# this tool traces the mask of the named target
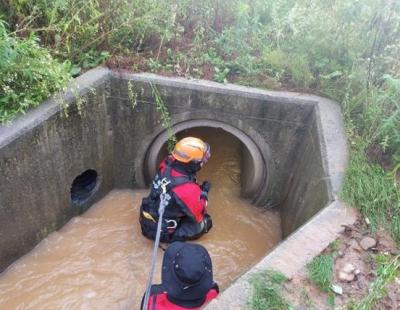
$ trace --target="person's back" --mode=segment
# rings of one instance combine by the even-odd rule
[[[149,300],[147,309],[166,310],[174,310],[199,309],[218,295],[219,291],[218,285],[213,281],[212,264],[211,259],[206,249],[200,245],[190,243],[174,242],[169,246],[164,254],[161,277],[162,281],[161,285],[154,285],[151,287]],[[143,305],[144,299],[140,308],[143,309]]]
[[[168,202],[166,207],[162,224],[161,238],[161,242],[170,242],[180,240],[192,240],[198,238],[212,227],[211,219],[206,210],[207,202],[207,196],[210,185],[207,181],[200,186],[197,184],[195,174],[209,158],[210,154],[209,146],[198,138],[185,138],[178,142],[172,154],[166,157],[161,164],[159,169],[152,183],[151,191],[149,196],[143,199],[140,211],[140,222],[143,235],[154,240],[157,230],[158,212],[162,183],[168,183],[167,188],[167,196]]]

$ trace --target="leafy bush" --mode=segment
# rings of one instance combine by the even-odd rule
[[[175,32],[170,29],[174,25],[178,7],[166,1],[146,0],[117,0],[113,1],[91,0],[49,0],[27,1],[11,0],[3,4],[3,10],[7,12],[8,21],[15,32],[22,35],[32,32],[38,33],[42,43],[52,47],[53,55],[64,60],[68,59],[76,66],[83,67],[88,64],[95,66],[103,59],[105,50],[112,53],[126,49],[135,50],[142,50],[149,42],[158,41],[171,38]],[[87,62],[88,54],[90,58],[98,59],[99,61]]]
[[[69,70],[69,66],[67,63],[61,64],[52,58],[47,50],[39,46],[35,37],[31,36],[25,39],[20,39],[8,34],[4,22],[0,20],[0,88],[1,92],[0,99],[0,122],[3,123],[15,117],[17,114],[24,113],[31,107],[37,106],[50,96],[50,94],[63,88],[70,79]]]

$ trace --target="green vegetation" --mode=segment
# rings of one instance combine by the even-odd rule
[[[308,276],[312,283],[316,285],[320,289],[325,292],[329,292],[331,288],[332,283],[333,271],[334,257],[332,253],[327,254],[322,254],[313,258],[313,260],[306,266],[307,270]]]
[[[60,64],[52,58],[47,50],[38,46],[36,38],[32,35],[27,38],[22,40],[8,33],[4,23],[0,20],[0,106],[0,124],[8,121],[17,115],[25,112],[30,108],[36,106],[45,100],[53,93],[63,88],[70,79],[68,63]]]
[[[354,150],[350,159],[350,164],[347,171],[347,184],[343,191],[343,197],[352,204],[360,207],[369,220],[372,229],[375,230],[379,225],[383,225],[391,231],[393,236],[398,243],[400,242],[400,189],[393,184],[393,180],[380,166],[368,163],[361,146],[357,145],[362,150]]]
[[[395,278],[399,276],[400,264],[400,256],[393,258],[387,255],[377,255],[375,258],[377,265],[377,271],[376,273],[377,277],[374,282],[370,285],[369,292],[361,301],[353,302],[348,305],[348,310],[370,310],[374,309],[375,303],[386,295],[385,288],[388,284],[392,282]]]
[[[335,296],[332,291],[332,284],[334,268],[335,259],[338,254],[339,249],[341,245],[340,239],[335,239],[323,253],[313,258],[313,260],[306,265],[307,275],[310,281],[319,289],[324,292],[328,293],[327,304],[332,307],[334,306]]]
[[[282,285],[287,279],[283,274],[277,271],[268,270],[261,273],[257,274],[253,276],[250,282],[252,286],[252,294],[250,299],[249,304],[250,309],[255,310],[282,310],[293,309],[293,307],[282,297],[281,293],[282,289]]]
[[[174,148],[177,141],[175,134],[172,129],[172,125],[170,115],[168,110],[160,94],[158,89],[152,84],[151,83],[152,94],[153,98],[154,98],[157,111],[160,113],[161,123],[163,127],[163,128],[167,129],[168,139],[167,144],[167,148],[170,153]]]

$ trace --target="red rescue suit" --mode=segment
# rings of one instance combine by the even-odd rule
[[[170,182],[167,186],[167,195],[168,203],[165,209],[163,219],[160,241],[165,242],[191,240],[199,238],[203,233],[208,232],[212,225],[210,216],[206,213],[207,193],[202,192],[201,187],[196,183],[195,172],[189,165],[181,163],[168,156],[160,165],[159,170],[154,179],[152,185],[150,195],[142,200],[140,212],[140,222],[143,235],[150,239],[154,240],[156,235],[161,189],[161,183],[164,181]]]
[[[166,292],[162,291],[161,285],[152,285],[147,310],[188,310],[186,309],[198,310],[199,309],[217,296],[219,292],[218,284],[215,284],[213,288],[210,289],[203,300],[199,300],[196,305],[192,300],[190,306],[185,303],[185,301],[173,300],[168,296]],[[143,298],[142,300],[141,310],[143,303]]]

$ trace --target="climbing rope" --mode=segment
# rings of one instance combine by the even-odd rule
[[[144,301],[142,306],[142,310],[147,310],[149,299],[151,287],[152,279],[155,267],[157,255],[157,251],[159,246],[160,240],[161,228],[162,220],[165,208],[168,203],[168,198],[166,194],[167,191],[166,187],[170,182],[165,178],[161,180],[161,186],[162,192],[160,196],[159,215],[157,226],[157,232],[154,245],[151,263],[151,266],[147,283],[146,292],[145,291]]]

